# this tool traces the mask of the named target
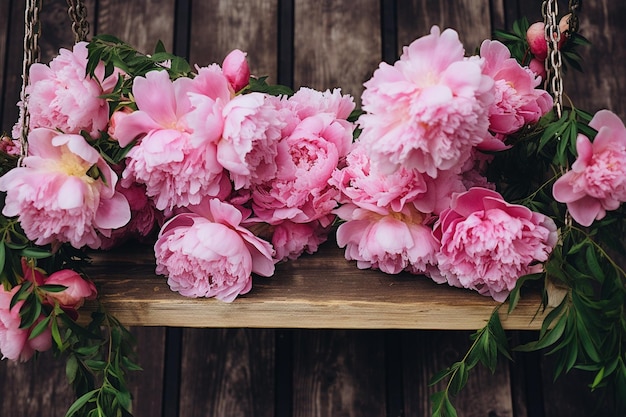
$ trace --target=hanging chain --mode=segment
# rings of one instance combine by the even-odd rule
[[[20,114],[21,133],[20,134],[21,152],[18,164],[20,167],[24,158],[28,152],[28,147],[27,138],[29,130],[30,119],[28,109],[26,87],[29,81],[29,73],[31,65],[39,61],[40,57],[39,40],[41,33],[41,26],[39,17],[41,8],[41,0],[26,0],[24,20],[24,40],[23,47],[24,51],[22,73],[22,86],[20,96],[22,108]]]
[[[542,13],[545,25],[545,38],[548,45],[548,56],[545,62],[547,75],[546,82],[551,89],[554,101],[554,107],[558,117],[562,117],[562,103],[563,89],[562,66],[562,56],[558,46],[561,40],[561,34],[557,19],[558,13],[558,0],[544,0],[542,7]]]
[[[82,0],[67,0],[68,8],[68,14],[72,22],[72,30],[75,36],[75,42],[85,41],[89,32],[89,24],[87,20],[87,13],[86,8]]]

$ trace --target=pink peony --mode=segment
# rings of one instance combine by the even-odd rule
[[[578,155],[570,170],[557,180],[553,187],[553,195],[556,200],[566,204],[573,219],[584,226],[590,226],[594,221],[604,218],[607,210],[616,210],[622,202],[626,202],[626,128],[618,116],[607,110],[601,110],[594,115],[589,126],[599,131],[593,143],[584,135],[579,135],[576,144]]]
[[[49,66],[37,63],[31,65],[29,75],[30,79],[26,91],[28,95],[28,108],[30,115],[30,129],[42,127],[59,130],[65,133],[79,133],[83,130],[87,131],[92,137],[96,138],[100,131],[106,130],[109,118],[107,101],[100,96],[111,92],[117,81],[120,73],[118,69],[111,75],[104,79],[104,65],[100,64],[96,71],[96,79],[86,76],[87,56],[88,52],[86,41],[75,44],[72,51],[61,49],[59,55],[50,62]]]
[[[85,299],[92,300],[96,298],[97,292],[95,285],[90,281],[85,279],[79,274],[73,270],[65,269],[53,273],[46,278],[44,284],[49,285],[62,285],[68,288],[60,292],[46,292],[47,301],[53,306],[56,301],[64,309],[76,310],[82,306]]]
[[[520,276],[541,270],[539,263],[547,260],[557,240],[556,226],[550,217],[534,212],[525,207],[506,203],[500,194],[494,191],[480,188],[473,188],[468,191],[454,196],[449,209],[442,212],[435,226],[433,234],[441,246],[437,255],[438,265],[441,276],[440,283],[447,281],[450,285],[472,289],[484,295],[489,295],[499,302],[504,301]]]
[[[246,58],[246,53],[239,50],[240,49],[235,49],[226,56],[222,64],[223,71],[231,86],[236,93],[248,85],[250,76],[250,70]]]
[[[367,210],[384,213],[389,210],[400,212],[406,204],[425,196],[427,189],[425,176],[414,169],[409,169],[401,167],[393,173],[387,175],[382,173],[370,162],[368,150],[359,141],[346,158],[346,167],[335,171],[330,182],[341,191],[340,203],[352,203]]]
[[[259,93],[251,93],[235,97],[223,108],[224,120],[224,128],[222,136],[217,145],[217,159],[222,166],[228,170],[235,189],[248,188],[253,184],[259,184],[273,179],[278,168],[276,162],[278,143],[281,138],[281,131],[284,126],[279,117],[279,113],[270,102],[265,100],[266,95]]]
[[[320,113],[329,113],[338,119],[347,119],[355,107],[354,99],[348,95],[341,95],[341,89],[327,90],[323,92],[306,87],[302,87],[297,91],[288,99],[290,107],[301,120]]]
[[[117,176],[95,149],[90,146],[81,135],[63,134],[50,129],[38,128],[29,133],[29,155],[23,160],[23,166],[13,169],[0,178],[0,190],[7,192],[6,203],[2,213],[6,216],[19,216],[19,220],[27,236],[38,245],[44,245],[55,242],[68,242],[78,249],[86,245],[92,248],[98,248],[101,242],[99,234],[109,236],[112,230],[124,226],[130,219],[130,210],[128,202],[123,195],[116,191]]]
[[[510,52],[505,45],[497,41],[484,40],[480,49],[480,55],[485,61],[482,73],[495,79],[495,100],[489,111],[490,131],[496,134],[507,135],[518,131],[525,125],[535,123],[553,107],[553,100],[547,91],[537,88],[542,80],[535,76],[533,72],[520,66],[518,62],[510,56]],[[506,148],[502,141],[495,138],[477,145],[479,149],[494,150],[501,150]]]
[[[17,302],[12,309],[10,306],[11,300],[21,286],[14,286],[11,291],[5,290],[3,286],[0,286],[0,351],[4,357],[11,360],[24,362],[32,357],[36,351],[42,352],[51,348],[52,342],[51,331],[48,329],[31,340],[30,335],[34,326],[26,329],[19,329],[21,320],[19,313],[25,301],[23,300]]]
[[[345,120],[335,119],[332,114],[322,113],[303,120],[289,137],[281,140],[278,146],[277,164],[278,168],[275,179],[254,187],[252,196],[254,211],[261,220],[271,224],[279,223],[284,220],[290,220],[297,223],[306,223],[319,219],[327,219],[330,212],[335,208],[338,191],[329,185],[329,179],[350,146],[353,126]]]
[[[380,166],[383,172],[392,172],[402,165],[435,178],[440,170],[453,170],[465,162],[469,155],[469,150],[488,136],[488,111],[493,101],[493,80],[482,73],[482,59],[465,59],[463,46],[454,30],[448,29],[441,33],[438,27],[434,25],[430,34],[418,39],[405,48],[401,57],[393,66],[382,62],[371,79],[364,84],[366,88],[362,96],[363,108],[367,113],[361,116],[358,122],[363,130],[359,138],[371,148],[373,162]]]
[[[156,273],[168,276],[168,283],[171,289],[189,297],[214,297],[226,302],[231,302],[240,294],[244,294],[250,291],[252,284],[252,272],[264,276],[270,276],[274,273],[273,250],[269,243],[257,237],[240,225],[242,218],[241,212],[232,206],[217,199],[213,199],[208,202],[206,207],[194,207],[195,212],[179,214],[166,223],[160,233],[155,246],[155,252],[157,264]]]
[[[160,210],[200,203],[206,197],[225,195],[230,191],[230,186],[223,174],[223,167],[217,162],[215,145],[211,143],[222,131],[213,132],[213,139],[193,141],[191,129],[186,118],[193,108],[188,94],[198,89],[190,79],[180,78],[172,82],[165,71],[152,71],[144,77],[136,77],[134,81],[133,92],[139,110],[123,118],[116,128],[115,133],[121,146],[125,146],[135,139],[140,138],[140,143],[131,149],[127,156],[127,165],[123,175],[125,185],[135,182],[145,184],[147,195],[154,198],[156,207]]]
[[[363,269],[374,268],[389,274],[396,274],[404,270],[417,274],[426,272],[434,265],[436,258],[437,243],[433,237],[431,228],[425,224],[430,218],[407,205],[401,213],[391,212],[382,214],[363,209],[351,204],[345,204],[334,211],[340,218],[346,221],[337,228],[337,242],[340,248],[346,247],[345,256],[346,260],[356,260],[358,268]]]
[[[285,261],[289,259],[294,260],[301,256],[305,252],[309,254],[315,253],[318,249],[319,245],[327,240],[330,229],[330,226],[322,227],[318,220],[308,223],[295,223],[288,221],[284,221],[274,226],[271,241],[272,244],[275,249],[275,254],[274,258],[276,262]]]

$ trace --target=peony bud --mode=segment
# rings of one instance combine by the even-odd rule
[[[536,22],[531,25],[527,31],[526,36],[531,52],[537,59],[542,61],[546,59],[547,55],[547,45],[545,37],[545,24],[542,22]]]
[[[95,299],[97,292],[94,284],[90,281],[84,279],[76,272],[72,270],[66,269],[51,274],[45,282],[46,285],[62,285],[68,288],[59,292],[51,292],[47,293],[47,299],[52,305],[56,300],[61,307],[75,310],[81,307],[85,299]]]
[[[235,49],[228,54],[224,60],[222,66],[223,72],[235,92],[237,92],[244,88],[249,83],[250,72],[246,57],[247,54],[238,49]]]

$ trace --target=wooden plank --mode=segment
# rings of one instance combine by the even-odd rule
[[[221,63],[225,56],[234,49],[239,49],[248,53],[248,59],[251,71],[253,75],[269,77],[268,82],[277,83],[277,52],[278,0],[193,0],[192,5],[191,24],[190,63],[202,66],[214,63]]]
[[[192,417],[219,416],[250,416],[269,417],[274,416],[274,331],[262,329],[184,329],[183,334],[183,350],[181,372],[181,388],[180,415]]]
[[[141,371],[131,372],[128,377],[128,382],[133,398],[133,413],[134,417],[154,417],[161,416],[163,384],[165,349],[165,328],[161,327],[133,327],[129,329],[135,337],[137,341],[136,351],[138,356],[138,362],[142,369]]]
[[[11,6],[7,32],[9,35],[7,49],[7,60],[4,69],[3,105],[2,122],[2,128],[10,133],[18,118],[19,111],[17,105],[20,98],[22,79],[23,44],[24,30],[24,10],[25,6],[24,2],[15,2],[8,2]]]
[[[403,332],[403,345],[405,417],[416,417],[430,415],[431,406],[430,396],[434,391],[444,388],[443,382],[433,387],[427,386],[431,377],[455,362],[462,359],[470,345],[470,332],[414,331]],[[510,376],[508,364],[505,360],[498,364],[496,371],[493,375],[488,369],[480,365],[471,371],[467,384],[463,390],[453,401],[460,415],[467,417],[495,416],[502,417],[512,417],[512,397],[509,380]]]
[[[174,39],[174,16],[175,0],[146,0],[138,1],[116,0],[98,0],[97,34],[110,34],[120,38],[144,53],[151,53],[159,39],[163,42],[167,51],[172,51]]]
[[[5,77],[7,61],[7,50],[11,39],[9,29],[9,19],[11,15],[11,2],[1,2],[0,5],[0,133],[9,131],[11,126],[3,121],[4,93],[6,88],[5,81]]]
[[[432,26],[437,25],[443,30],[447,28],[452,28],[457,31],[468,55],[473,54],[475,50],[483,40],[491,37],[490,0],[460,0],[450,1],[428,0],[411,0],[398,3],[398,42],[399,48],[407,45],[416,39],[429,33]],[[498,14],[496,21],[501,21],[500,12],[496,7]]]
[[[75,399],[71,388],[67,382],[65,375],[65,361],[53,357],[52,353],[48,351],[40,355],[38,360],[32,360],[26,363],[19,363],[7,360],[0,361],[0,389],[2,393],[2,401],[0,401],[0,416],[25,416],[54,417],[63,416],[70,405]]]
[[[343,258],[343,253],[334,242],[326,242],[315,255],[302,257],[298,260],[278,265],[272,278],[255,277],[252,291],[229,304],[213,299],[196,299],[183,297],[169,290],[165,278],[154,276],[154,259],[149,247],[124,248],[108,253],[98,252],[93,254],[93,264],[86,269],[87,274],[95,280],[100,289],[100,297],[107,309],[127,325],[210,327],[337,328],[471,329],[483,328],[497,302],[471,291],[436,284],[425,277],[403,274],[393,276],[370,270],[361,270]],[[504,328],[537,329],[541,324],[541,315],[535,319],[540,301],[539,293],[524,294],[513,315],[507,317],[506,308],[500,309]]]
[[[361,84],[370,78],[382,59],[382,52],[380,26],[380,0],[323,0],[317,1],[295,0],[294,44],[294,83],[296,87],[305,86],[322,90],[340,87],[345,94],[353,94],[358,105],[363,88]]]
[[[333,416],[358,417],[377,417],[385,415],[385,396],[384,341],[382,332],[368,331],[357,331],[301,330],[296,332],[294,339],[294,382],[293,387],[294,417]]]

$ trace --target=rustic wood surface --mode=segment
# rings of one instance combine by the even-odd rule
[[[497,303],[491,299],[470,291],[437,284],[425,277],[407,274],[389,275],[370,270],[361,270],[343,258],[343,251],[332,242],[326,242],[316,254],[278,265],[272,278],[254,277],[252,291],[230,303],[209,299],[184,297],[170,291],[165,277],[155,277],[153,255],[150,247],[139,246],[134,249],[132,258],[128,258],[129,249],[123,249],[107,253],[97,252],[92,254],[93,262],[85,271],[99,286],[100,300],[106,308],[123,322],[132,325],[152,326],[157,325],[199,327],[349,328],[382,329],[387,328],[460,330],[481,328],[485,324]],[[500,310],[503,326],[509,329],[538,329],[541,325],[540,302],[539,293],[527,292],[510,317],[504,307]]]

